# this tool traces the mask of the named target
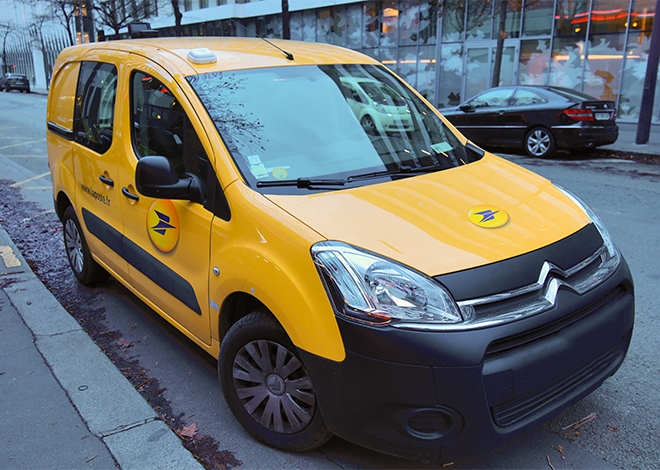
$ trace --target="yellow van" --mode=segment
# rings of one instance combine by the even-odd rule
[[[255,39],[198,37],[128,40],[71,47],[61,53],[54,70],[47,111],[48,148],[56,211],[63,223],[66,252],[75,276],[84,284],[96,284],[111,275],[216,359],[222,390],[236,419],[257,439],[284,450],[305,451],[321,445],[334,434],[371,449],[421,461],[453,459],[495,446],[552,416],[593,391],[622,364],[630,342],[634,316],[633,282],[627,266],[596,213],[568,191],[467,141],[422,96],[378,62],[358,53],[328,45]],[[365,127],[342,84],[380,84],[385,107],[406,105],[406,125]]]

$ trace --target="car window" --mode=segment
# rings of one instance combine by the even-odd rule
[[[117,79],[117,71],[115,66],[111,64],[98,62],[82,62],[76,93],[74,116],[74,135],[75,141],[99,153],[105,153],[110,147],[112,142]]]
[[[269,192],[278,180],[313,179],[336,179],[353,177],[357,174],[403,169],[427,168],[444,169],[469,163],[478,157],[467,152],[459,140],[434,112],[408,88],[383,67],[372,65],[310,65],[218,72],[187,77],[209,114],[247,183],[256,187],[256,183],[269,182]],[[359,92],[356,82],[367,83],[378,91],[380,97],[390,103],[404,103],[395,111],[377,104],[370,106],[355,106],[354,92]],[[368,112],[372,124],[379,119],[380,125],[366,126],[363,114]]]
[[[512,106],[530,105],[539,104],[547,102],[545,98],[536,93],[532,91],[523,89],[516,90],[516,92],[511,103]]]
[[[473,108],[489,107],[500,107],[508,105],[508,100],[512,97],[513,89],[494,89],[485,92],[475,97],[468,102]]]
[[[202,183],[207,181],[209,161],[205,151],[188,117],[182,108],[180,102],[174,95],[161,81],[149,74],[136,70],[132,75],[131,84],[132,135],[135,150],[138,158],[151,155],[165,156],[171,163],[178,176],[183,177],[188,173],[192,173],[200,177]]]

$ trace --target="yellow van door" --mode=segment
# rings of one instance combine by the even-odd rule
[[[117,278],[127,278],[127,264],[122,254],[121,243],[123,228],[121,209],[122,196],[118,181],[118,161],[124,159],[119,127],[120,113],[116,112],[119,69],[127,54],[115,54],[110,55],[106,54],[95,54],[95,60],[81,62],[75,99],[73,127],[73,155],[76,186],[75,191],[75,206],[78,218],[86,233],[86,238],[91,251],[96,257],[101,265]]]
[[[158,155],[166,157],[180,178],[193,173],[204,185],[207,176],[214,173],[202,141],[207,141],[196,116],[169,74],[160,67],[133,53],[127,60],[124,80],[128,82],[129,130],[125,136],[123,144],[124,153],[120,168],[120,198],[124,222],[124,254],[129,264],[131,284],[151,306],[201,345],[211,345],[208,291],[210,237],[213,214],[201,203],[184,200],[154,199],[139,193],[136,188],[135,178],[136,166],[141,157]]]

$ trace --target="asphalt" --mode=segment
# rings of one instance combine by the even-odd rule
[[[203,467],[184,446],[182,442],[87,335],[80,326],[57,301],[31,270],[7,233],[0,224],[0,443],[0,469],[29,468],[105,469],[118,467],[122,469],[191,469]],[[616,143],[602,148],[614,151],[660,156],[660,127],[653,126],[648,144],[636,145],[636,124],[619,123],[620,135]]]

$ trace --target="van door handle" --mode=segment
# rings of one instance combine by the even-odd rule
[[[100,175],[99,178],[102,183],[108,186],[113,187],[114,185],[114,181],[110,178]]]
[[[136,194],[130,192],[126,187],[122,187],[122,194],[126,197],[133,200],[137,201],[139,200],[139,196]]]

